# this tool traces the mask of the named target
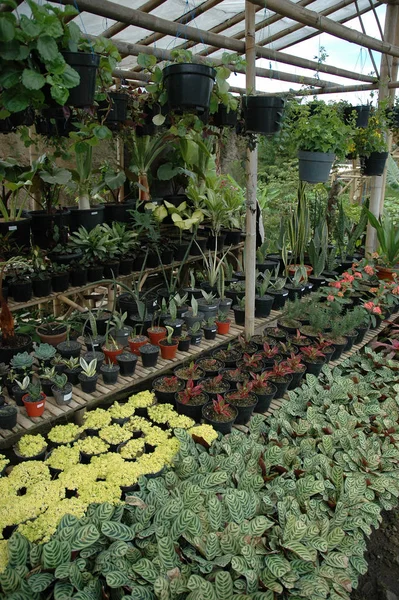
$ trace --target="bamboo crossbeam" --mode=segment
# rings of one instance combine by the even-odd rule
[[[305,25],[313,27],[319,31],[328,33],[343,40],[354,43],[363,47],[393,56],[399,57],[399,47],[396,46],[386,41],[382,41],[352,29],[307,8],[300,7],[288,0],[268,0],[267,4],[269,9],[273,10],[279,14],[293,19],[302,23]],[[249,0],[254,4],[260,6],[264,6],[264,0]]]
[[[109,38],[121,32],[127,28],[127,24],[120,22],[116,22],[104,31],[101,35],[102,37]],[[139,6],[139,10],[143,12],[149,13],[154,10],[165,2],[167,0],[150,0],[140,7]]]

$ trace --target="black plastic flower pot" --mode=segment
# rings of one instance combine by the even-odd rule
[[[69,274],[70,276],[70,285],[73,287],[81,287],[86,285],[88,281],[88,270],[89,269],[81,267],[83,268],[72,269]]]
[[[224,127],[235,128],[237,122],[238,114],[237,110],[229,109],[223,104],[219,104],[217,112],[213,116],[213,123],[218,127]]]
[[[0,221],[0,235],[7,238],[12,244],[15,244],[15,248],[21,250],[26,250],[30,248],[30,232],[31,220],[30,217],[12,221]]]
[[[72,399],[72,385],[69,381],[64,387],[65,388],[60,389],[55,385],[52,386],[52,392],[57,404],[61,406],[66,405],[70,403]]]
[[[203,335],[202,331],[192,334],[190,334],[190,344],[195,346],[200,345]]]
[[[105,335],[99,335],[95,337],[88,336],[84,338],[84,342],[88,352],[102,351],[101,350],[102,347],[105,343],[106,338]]]
[[[88,267],[87,276],[88,282],[94,282],[99,281],[103,278],[104,268],[102,265],[94,265]]]
[[[216,326],[212,327],[203,327],[204,336],[206,340],[214,340],[216,337],[217,330]]]
[[[358,106],[349,106],[344,108],[344,119],[346,123],[350,122],[353,112],[357,113],[356,114],[355,121],[355,126],[358,128],[366,128],[368,124],[371,109],[371,105],[360,105]]]
[[[69,286],[69,272],[66,272],[62,273],[55,273],[53,274],[51,279],[52,287],[54,292],[63,292],[67,290]]]
[[[347,352],[351,350],[353,346],[358,335],[357,330],[355,333],[345,334],[345,336],[347,339],[348,340],[347,345],[345,348],[344,352]]]
[[[255,318],[267,318],[270,314],[274,301],[274,297],[267,295],[261,297],[255,297]]]
[[[191,341],[189,337],[187,337],[187,338],[179,340],[178,349],[178,351],[184,352],[188,352],[189,350]]]
[[[100,374],[101,367],[103,364],[105,359],[105,355],[101,350],[98,350],[94,351],[90,351],[86,352],[83,356],[87,363],[89,363],[93,360],[97,360],[96,368],[96,372]]]
[[[269,260],[264,260],[261,262],[256,262],[256,268],[260,273],[264,273],[267,270],[274,272],[279,263],[277,262],[279,261]]]
[[[184,415],[192,419],[197,422],[200,422],[202,414],[202,410],[205,404],[209,403],[209,395],[202,391],[201,395],[204,401],[200,404],[196,405],[185,404],[180,401],[178,392],[175,395],[175,401],[176,411],[180,414]]]
[[[202,252],[206,252],[208,240],[208,237],[196,237],[190,248],[190,255],[193,256],[200,256],[202,250]]]
[[[355,345],[362,343],[366,334],[368,330],[368,326],[360,326],[356,328],[356,330],[358,334],[354,342]]]
[[[115,364],[110,365],[102,365],[100,369],[101,374],[103,378],[104,385],[113,385],[117,383],[120,370],[119,365],[113,365]]]
[[[67,106],[82,107],[88,107],[93,105],[96,86],[97,69],[100,63],[100,55],[94,53],[72,52],[67,51],[62,53],[66,63],[74,69],[80,75],[80,83],[69,90],[69,96],[66,102]]]
[[[105,209],[103,205],[101,206],[100,205],[87,209],[72,208],[71,211],[70,227],[73,232],[78,230],[82,225],[88,232],[98,225],[104,223],[104,213]]]
[[[120,258],[119,273],[121,275],[130,275],[133,269],[133,258],[131,257]]]
[[[246,132],[259,133],[266,135],[271,135],[276,133],[280,130],[285,102],[283,98],[274,96],[243,96],[243,108]]]
[[[228,246],[235,246],[239,244],[240,244],[242,237],[242,231],[240,230],[229,230],[226,232],[225,245]]]
[[[226,398],[230,405],[236,408],[238,412],[237,417],[234,424],[241,425],[246,425],[249,421],[253,413],[257,403],[257,398],[255,394],[250,394],[251,398],[253,395],[254,403],[249,406],[243,406],[239,404],[236,404],[234,400],[229,400],[231,399]]]
[[[80,373],[78,377],[79,377],[79,381],[83,392],[88,394],[92,393],[96,391],[97,381],[99,376],[97,374],[91,377],[87,377],[84,373]]]
[[[169,109],[178,111],[190,109],[202,113],[209,109],[210,99],[216,76],[216,72],[214,68],[201,64],[181,63],[167,66],[163,70],[163,82],[167,93]]]
[[[31,211],[28,213],[31,218],[31,229],[33,241],[33,244],[43,249],[48,249],[53,243],[54,227],[57,226],[59,230],[69,227],[70,215],[70,210],[66,209],[63,209],[50,214],[43,210]]]
[[[161,264],[166,265],[170,265],[173,261],[173,250],[163,250],[163,251],[161,254]]]
[[[173,404],[175,399],[176,391],[168,392],[163,390],[157,389],[158,382],[160,384],[164,377],[154,379],[152,386],[152,390],[155,395],[157,399],[158,403],[164,403]],[[182,391],[185,386],[185,382],[182,380],[178,380],[178,391]]]
[[[303,371],[298,372],[294,372],[292,375],[292,379],[288,386],[287,390],[293,390],[297,388],[300,384],[305,374],[306,370],[305,368]]]
[[[287,375],[284,379],[286,380],[282,381],[276,381],[275,379],[271,379],[271,381],[276,388],[276,392],[274,398],[277,399],[283,397],[286,392],[290,384],[292,379],[292,375]]]
[[[222,250],[224,246],[226,236],[225,234],[221,234],[217,236],[211,235],[208,236],[207,247],[210,250],[215,250],[217,246],[217,250]]]
[[[128,95],[120,92],[109,92],[107,99],[99,103],[98,114],[101,121],[105,116],[105,124],[113,126],[112,125],[124,122],[127,118],[127,109]]]
[[[166,319],[163,324],[163,326],[169,326],[173,328],[173,337],[178,337],[181,335],[182,329],[184,322],[182,319],[178,319],[174,320]]]
[[[254,412],[259,413],[264,413],[269,409],[271,402],[277,393],[277,389],[275,385],[271,383],[269,383],[270,390],[269,393],[262,394],[258,393],[255,393],[258,401],[255,407]]]
[[[363,175],[370,176],[382,176],[384,172],[386,161],[388,157],[388,152],[372,152],[369,157],[361,157],[361,170]]]
[[[104,270],[103,274],[105,279],[110,279],[117,278],[119,275],[120,263],[117,259],[112,261],[108,261],[104,263]]]
[[[62,356],[62,358],[68,359],[73,358],[79,358],[81,353],[82,346],[81,342],[70,340],[62,342],[57,345],[57,349],[58,353]]]
[[[325,285],[326,285],[326,277],[322,276],[317,277],[315,276],[310,275],[308,278],[309,282],[311,282],[313,285],[313,289],[316,290]]]
[[[40,381],[43,393],[46,395],[44,396],[53,396],[52,388],[53,384],[53,382],[52,380],[44,379],[40,379]]]
[[[306,367],[306,373],[309,374],[313,375],[316,377],[318,377],[326,361],[325,360],[321,360],[317,362],[310,362],[303,358],[302,361],[303,363]]]
[[[17,422],[18,410],[15,406],[8,405],[0,407],[0,429],[11,430],[16,426]]]
[[[345,337],[345,342],[341,344],[335,343],[332,344],[334,348],[334,351],[331,357],[331,361],[335,361],[339,359],[344,351],[347,345],[347,341]]]
[[[235,408],[236,413],[233,418],[227,421],[217,421],[213,419],[210,415],[212,415],[213,403],[211,402],[204,405],[202,409],[202,415],[206,423],[212,425],[214,429],[224,435],[231,433],[232,428],[237,416],[237,412]]]
[[[28,392],[25,390],[21,390],[21,388],[17,385],[13,385],[12,388],[12,396],[18,406],[24,406],[23,402],[22,401],[22,397]]]
[[[79,375],[81,371],[80,367],[76,367],[73,369],[66,368],[64,371],[65,375],[67,376],[68,382],[75,386],[79,384]]]
[[[335,158],[335,153],[311,152],[300,150],[298,151],[299,165],[299,178],[303,181],[310,183],[323,183],[328,180],[331,168]]]
[[[292,301],[302,298],[305,292],[305,286],[294,286],[288,283],[285,287],[286,290],[288,290],[288,299]]]
[[[146,344],[139,349],[142,362],[144,368],[148,368],[155,367],[157,363],[160,351],[158,346],[150,344]]]
[[[104,221],[110,225],[116,221],[126,223],[130,223],[131,219],[130,211],[134,209],[135,205],[134,201],[129,201],[118,203],[110,203],[105,205]]]
[[[25,302],[29,301],[32,297],[33,291],[32,287],[32,283],[29,279],[29,281],[20,281],[12,283],[12,295],[15,302]]]
[[[134,375],[138,358],[135,354],[128,352],[124,352],[117,356],[117,362],[120,368],[120,372],[121,376],[126,376],[130,377]]]
[[[234,316],[236,325],[243,326],[245,325],[245,309],[243,309],[237,306],[238,305],[233,305]]]
[[[98,311],[93,310],[94,315],[96,322],[97,329],[98,335],[102,336],[106,335],[107,326],[107,322],[111,319],[112,314],[109,310],[101,309]],[[85,333],[91,334],[90,324],[88,322],[85,327]]]
[[[45,297],[50,295],[52,290],[51,278],[50,277],[46,279],[32,279],[32,289],[34,297]]]
[[[36,133],[53,138],[56,137],[67,137],[71,131],[75,131],[73,124],[72,126],[71,112],[68,108],[57,105],[58,106],[52,106],[41,110],[40,113],[36,114],[35,121]]]
[[[49,257],[53,263],[60,264],[68,265],[75,261],[79,260],[83,257],[83,252],[79,249],[72,253],[48,253],[48,259]]]
[[[273,310],[279,310],[283,308],[288,298],[288,291],[283,289],[284,290],[268,290],[268,294],[272,296],[273,298]]]

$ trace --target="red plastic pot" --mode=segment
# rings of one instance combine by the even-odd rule
[[[165,338],[167,333],[167,332],[166,328],[162,327],[156,327],[152,328],[148,328],[147,331],[151,344],[160,346],[159,345],[160,340]]]
[[[120,355],[124,350],[124,348],[122,347],[116,349],[112,349],[112,350],[106,348],[106,346],[102,346],[102,352],[104,353],[106,358],[106,362],[110,363],[117,364],[117,359],[116,357]]]
[[[140,347],[144,345],[149,343],[149,339],[145,336],[139,336],[137,337],[128,339],[128,341],[131,352],[137,355],[140,355],[140,350],[139,352]],[[142,339],[138,340],[138,337],[142,338]]]
[[[217,333],[221,335],[225,335],[229,333],[231,321],[230,320],[228,321],[223,322],[217,321],[215,321],[217,328]]]
[[[41,391],[41,398],[39,401],[35,402],[26,401],[30,394],[25,394],[22,398],[25,408],[29,417],[38,417],[42,415],[45,409],[46,395]]]
[[[289,271],[289,275],[294,276],[297,269],[301,267],[301,265],[297,264],[295,265],[291,265],[288,270]],[[309,277],[313,271],[313,267],[307,265],[303,265],[307,273],[307,277]],[[301,282],[303,279],[302,277]]]
[[[172,360],[176,357],[176,353],[178,348],[178,339],[176,338],[172,338],[173,344],[174,345],[166,345],[167,339],[168,338],[164,338],[159,341],[159,346],[161,351],[161,355],[163,359],[168,360]]]

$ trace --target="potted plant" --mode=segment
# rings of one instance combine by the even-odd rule
[[[285,393],[288,387],[292,380],[292,369],[284,362],[278,363],[276,361],[270,373],[269,380],[274,384],[277,389],[275,396],[276,399],[282,397]]]
[[[32,282],[30,269],[23,267],[15,267],[12,272],[10,270],[8,282],[9,286],[9,295],[12,296],[15,302],[27,302],[32,299],[33,291]]]
[[[47,448],[48,447],[45,439],[42,435],[39,434],[35,435],[25,435],[21,437],[13,449],[15,454],[19,461],[32,461],[30,460],[40,461],[44,460]]]
[[[13,370],[15,374],[23,376],[31,374],[34,361],[33,357],[29,353],[25,351],[26,352],[21,352],[16,354],[12,357],[10,361],[10,365]]]
[[[383,264],[376,265],[377,274],[379,279],[384,280],[392,281],[395,275],[398,271],[397,265],[399,262],[399,231],[393,220],[386,215],[383,215],[378,218],[367,209],[367,215],[371,225],[376,231],[379,244],[379,251],[378,261]]]
[[[72,384],[68,380],[67,375],[65,374],[58,375],[56,374],[53,379],[52,394],[55,399],[57,404],[62,406],[70,403],[72,399]]]
[[[67,377],[68,381],[73,385],[79,385],[79,375],[81,370],[79,357],[71,357],[67,359],[63,359],[64,361],[65,368],[64,372]]]
[[[56,346],[58,352],[64,359],[68,359],[74,357],[79,359],[81,352],[82,348],[82,344],[76,340],[69,339],[71,328],[69,324],[67,327],[67,339]]]
[[[88,394],[95,392],[98,378],[99,376],[97,372],[97,359],[92,359],[89,364],[83,357],[80,357],[80,361],[81,373],[79,373],[78,378],[82,388],[82,391]]]
[[[53,291],[57,293],[63,292],[67,290],[69,286],[69,265],[53,263],[51,269],[51,282]]]
[[[41,251],[35,247],[32,251],[32,258],[31,260],[33,272],[31,277],[33,294],[37,297],[41,297],[50,296],[52,288],[51,281],[51,277],[47,269],[46,263]]]
[[[304,375],[307,370],[307,366],[301,354],[296,354],[292,351],[290,355],[284,362],[292,371],[292,379],[288,387],[288,390],[292,390],[296,388],[300,383]],[[309,348],[309,345],[304,347]]]
[[[235,368],[221,368],[220,373],[223,377],[223,378],[230,382],[230,388],[232,389],[237,386],[237,383],[243,383],[249,380],[249,373],[240,369],[240,367]]]
[[[140,347],[144,345],[149,343],[149,338],[143,335],[134,335],[128,339],[129,346],[132,353],[139,355],[140,353]]]
[[[285,289],[286,279],[284,278],[278,278],[272,282],[268,290],[268,294],[273,297],[273,310],[279,310],[283,308],[288,297],[288,290]]]
[[[224,394],[229,391],[230,385],[228,381],[223,379],[222,373],[216,376],[211,378],[204,378],[202,382],[203,387],[204,391],[208,394],[211,400],[215,399],[218,394]]]
[[[41,383],[39,382],[37,383],[30,383],[27,389],[27,392],[22,398],[26,411],[29,417],[38,417],[42,415],[45,409],[46,396],[42,390]]]
[[[235,348],[230,344],[226,347],[220,348],[212,352],[213,357],[220,360],[224,363],[226,367],[231,368],[236,367],[236,362],[242,358],[243,353],[239,348]]]
[[[341,321],[339,318],[332,321],[330,331],[323,336],[331,342],[335,349],[331,357],[331,360],[334,361],[338,360],[343,352],[344,352],[348,342],[347,338],[342,334],[341,329]]]
[[[0,406],[0,429],[11,430],[15,427],[17,423],[18,409],[12,405],[4,404]]]
[[[25,376],[22,381],[17,380],[19,379],[14,379],[14,384],[12,388],[12,395],[15,401],[18,406],[24,406],[22,399],[24,395],[26,395],[30,382],[30,376]]]
[[[152,383],[152,389],[157,399],[158,403],[164,403],[173,404],[175,398],[175,394],[183,390],[185,386],[184,381],[175,376],[162,376],[155,379]]]
[[[326,357],[318,348],[310,346],[306,346],[300,348],[302,355],[302,359],[308,373],[318,377],[326,361]]]
[[[120,372],[121,376],[125,376],[130,377],[134,375],[135,370],[138,358],[136,354],[126,351],[124,351],[116,357],[117,359],[117,363],[120,368]]]
[[[202,340],[203,332],[201,329],[201,323],[197,321],[192,324],[192,325],[188,330],[188,334],[190,337],[190,344],[193,345],[198,345],[200,344]]]
[[[249,133],[260,133],[264,135],[272,135],[276,133],[280,130],[284,111],[285,101],[282,97],[265,95],[248,95],[243,97],[243,111],[245,122],[245,130]]]
[[[203,407],[209,401],[209,397],[204,391],[201,383],[195,384],[193,380],[188,380],[184,389],[175,393],[176,407],[178,413],[188,416],[196,421],[200,421]]]
[[[76,445],[79,449],[81,456],[81,462],[84,464],[89,464],[93,456],[98,456],[107,453],[109,449],[109,444],[104,441],[98,437],[89,435],[84,438],[79,440]]]
[[[172,298],[169,302],[168,308],[169,314],[169,318],[164,320],[164,324],[167,328],[168,326],[173,328],[174,336],[179,337],[182,332],[182,328],[184,324],[184,319],[177,319],[177,306],[175,300]]]
[[[151,344],[146,344],[141,346],[140,346],[139,350],[142,362],[144,368],[148,368],[155,367],[157,363],[159,355],[159,346]]]
[[[268,255],[270,243],[267,241],[257,248],[256,255],[256,268],[259,273],[265,273],[266,271],[270,273],[275,271],[279,265],[279,260],[269,259]]]
[[[244,295],[242,298],[237,298],[237,304],[234,304],[232,308],[233,308],[235,320],[235,324],[237,325],[244,326],[245,324],[245,306],[246,300]]]
[[[215,430],[225,435],[231,432],[232,426],[236,419],[238,414],[238,412],[236,408],[228,404],[220,394],[218,394],[215,400],[204,405],[202,409],[202,415],[206,423],[212,425]]]
[[[382,176],[388,155],[387,148],[387,143],[388,125],[386,113],[382,108],[377,108],[370,117],[367,127],[363,128],[358,128],[355,130],[354,143],[356,153],[360,156],[361,160],[362,174],[369,176]]]
[[[153,325],[153,326],[147,329],[147,333],[150,340],[150,343],[154,345],[159,345],[160,340],[165,338],[167,334],[167,329],[164,327],[157,326]]]
[[[243,383],[237,383],[237,389],[226,393],[225,395],[225,399],[229,404],[237,409],[238,413],[235,422],[235,424],[245,425],[250,419],[257,403],[257,398],[255,394],[252,390],[252,382],[247,381]]]
[[[32,185],[32,178],[35,171],[34,167],[23,167],[14,159],[10,158],[6,160],[0,160],[0,182],[1,186],[0,195],[0,212],[1,216],[0,229],[0,234],[8,237],[18,250],[29,248],[30,244],[30,218],[25,216],[23,212],[26,206],[29,196],[30,189]]]
[[[176,356],[179,341],[178,338],[174,337],[174,330],[172,327],[166,326],[167,336],[159,341],[159,346],[161,351],[161,355],[163,359],[169,360],[173,360]]]
[[[277,389],[275,385],[269,381],[270,371],[265,371],[259,374],[251,373],[252,392],[256,395],[257,399],[257,403],[255,407],[255,412],[264,413],[269,409],[272,400],[277,392]]]
[[[35,345],[34,352],[34,356],[39,362],[39,367],[46,367],[50,366],[51,361],[55,356],[57,351],[55,347],[49,344],[39,344]]]
[[[52,387],[54,378],[56,374],[54,367],[44,367],[38,373],[42,389],[46,396],[52,396]]]
[[[205,377],[211,377],[216,376],[225,366],[223,362],[219,360],[212,357],[206,357],[204,358],[200,358],[196,363],[201,369],[205,371]]]
[[[371,108],[370,104],[354,106],[343,101],[343,108],[344,120],[348,123],[353,122],[354,127],[359,128],[363,128],[367,127],[369,119]]]
[[[44,324],[37,327],[36,332],[39,337],[41,342],[50,344],[56,346],[60,343],[66,340],[67,334],[67,327],[64,323],[50,322],[45,324]]]
[[[115,340],[111,335],[107,334],[105,343],[102,347],[102,351],[107,359],[107,362],[111,362],[115,364],[119,355],[123,353],[124,347]]]
[[[70,237],[70,246],[83,253],[88,269],[88,281],[93,282],[101,280],[103,276],[104,270],[103,264],[107,257],[107,253],[110,237],[109,235],[99,223],[97,225],[88,230],[85,226],[81,226],[74,231]]]
[[[105,354],[103,352],[99,351],[87,351],[83,356],[83,357],[88,363],[95,359],[96,360],[97,360],[96,370],[99,375],[100,371],[101,367],[104,362],[105,358]]]
[[[202,297],[202,289],[197,287],[196,288],[196,283],[194,271],[190,270],[189,274],[190,280],[190,286],[183,288],[184,300],[182,299],[183,305],[186,301],[188,297],[191,303],[193,296],[196,300]],[[179,304],[177,301],[177,294],[175,294],[174,297],[175,302],[177,302],[177,307]],[[180,315],[183,319],[185,313],[181,313]]]
[[[175,51],[173,57],[183,62],[176,62],[165,67],[162,71],[162,81],[167,100],[168,109],[172,111],[190,110],[192,112],[204,113],[209,107],[216,76],[216,71],[213,67],[203,64],[195,64],[186,61],[192,60],[192,54],[186,51]]]
[[[257,373],[262,371],[264,367],[263,358],[262,354],[255,354],[249,355],[251,354],[244,353],[242,359],[237,361],[237,367],[244,371]]]
[[[179,338],[178,347],[178,351],[181,352],[188,352],[190,347],[191,342],[191,338],[187,330],[182,330],[181,334]]]
[[[215,322],[217,329],[217,334],[222,335],[227,335],[229,332],[230,328],[231,320],[225,313],[221,312],[219,312],[217,318]]]
[[[256,289],[257,293],[255,296],[255,318],[267,318],[270,314],[274,302],[274,298],[266,293],[269,288],[272,275],[272,272],[266,269],[263,273],[259,274],[257,278]]]
[[[106,363],[101,365],[100,369],[103,379],[105,385],[113,385],[117,383],[120,370],[119,364],[110,363]]]
[[[198,299],[198,304],[200,312],[204,314],[204,319],[206,320],[210,318],[214,318],[217,316],[218,308],[218,302],[214,294],[205,292],[206,291],[202,290],[202,294],[203,298]]]
[[[200,366],[194,363],[195,362],[190,362],[189,366],[184,366],[178,367],[174,370],[174,374],[180,379],[187,381],[191,379],[195,382],[203,378],[205,374],[204,370],[199,367]]]
[[[125,313],[119,315],[116,311],[112,316],[112,320],[113,326],[110,332],[115,341],[124,347],[128,346],[128,340],[131,335],[133,328],[129,326],[125,325],[126,320],[128,316],[126,311]]]
[[[209,317],[203,322],[202,327],[204,334],[206,340],[213,340],[216,338],[217,328],[214,317]]]

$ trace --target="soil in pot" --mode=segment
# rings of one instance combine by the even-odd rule
[[[212,357],[220,360],[224,363],[227,368],[232,368],[236,367],[236,362],[242,358],[243,353],[240,349],[234,348],[220,348],[212,352]]]
[[[159,345],[160,340],[165,338],[167,334],[167,331],[165,327],[151,327],[147,329],[147,333],[150,340],[151,344],[155,345]]]
[[[197,396],[190,398],[189,402],[185,403],[180,400],[183,394],[177,393],[175,395],[175,401],[176,411],[180,414],[182,414],[191,418],[197,422],[200,422],[201,418],[202,410],[205,404],[209,402],[209,396],[204,392],[202,392]]]
[[[221,369],[224,369],[224,363],[218,359],[212,358],[202,358],[197,360],[195,364],[199,366],[205,373],[205,377],[212,377],[217,375]]]
[[[89,377],[85,374],[84,373],[80,373],[78,377],[79,381],[81,385],[82,391],[88,394],[95,392],[97,384],[98,377],[99,377],[97,373],[95,376]]]
[[[209,396],[211,400],[217,399],[217,395],[222,395],[226,393],[230,390],[230,383],[219,376],[212,378],[205,378],[201,381],[204,390]]]
[[[142,346],[149,343],[149,338],[143,335],[138,335],[128,339],[128,341],[131,352],[137,355],[140,355],[139,348]]]
[[[41,343],[48,343],[54,346],[56,346],[60,343],[66,340],[67,334],[67,329],[66,325],[57,323],[50,323],[37,327],[36,332],[40,339]]]
[[[285,393],[287,391],[288,387],[291,382],[292,378],[292,375],[287,375],[284,377],[276,378],[270,377],[270,381],[274,384],[277,389],[275,396],[275,399],[281,398]]]
[[[229,404],[237,409],[238,413],[235,424],[245,425],[250,419],[257,403],[257,397],[254,393],[250,393],[244,397],[238,397],[238,392],[230,392],[225,395],[225,399]]]
[[[152,384],[152,391],[154,392],[158,402],[161,403],[168,403],[173,404],[175,398],[175,394],[185,388],[185,382],[175,376],[162,376],[155,379]]]
[[[100,369],[101,374],[105,385],[113,385],[117,383],[120,370],[119,364],[103,364]]]
[[[228,409],[229,414],[223,415],[218,414],[215,410],[212,401],[203,406],[202,411],[202,415],[206,423],[207,423],[213,426],[215,430],[225,435],[231,433],[232,427],[237,417],[238,413],[237,409],[233,406],[229,406]]]
[[[269,409],[271,402],[277,393],[277,389],[275,385],[270,382],[267,382],[267,385],[261,388],[262,389],[253,388],[253,392],[254,392],[257,398],[258,402],[254,410],[255,412],[260,413],[265,413]]]
[[[167,339],[168,338],[164,338],[159,341],[159,346],[161,351],[161,355],[163,359],[168,360],[173,360],[176,356],[179,341],[178,338],[173,338],[169,343]]]
[[[104,354],[107,360],[107,362],[115,364],[117,363],[117,357],[123,353],[124,351],[124,347],[116,343],[109,343],[107,344],[109,345],[105,344],[102,346],[102,351]]]
[[[205,373],[203,369],[201,369],[197,364],[192,366],[181,366],[174,369],[174,375],[180,379],[185,381],[192,380],[195,382],[205,377]]]
[[[133,376],[135,371],[138,358],[137,355],[130,352],[124,352],[117,356],[117,362],[120,368],[120,372],[121,376],[129,376],[129,377]]]
[[[68,359],[74,357],[79,358],[81,353],[82,345],[80,342],[70,340],[68,341],[63,341],[57,345],[57,351],[63,358]]]
[[[142,346],[141,345],[140,350],[139,349],[142,362],[144,368],[148,368],[155,367],[157,363],[159,355],[159,346],[151,344],[146,344]]]

